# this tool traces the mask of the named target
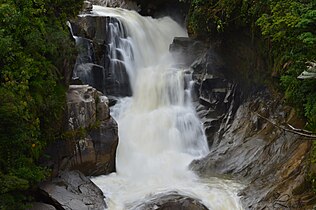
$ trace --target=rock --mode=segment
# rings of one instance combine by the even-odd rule
[[[88,84],[107,95],[120,96],[131,96],[132,92],[128,74],[126,70],[124,57],[120,52],[116,50],[122,44],[119,40],[126,38],[126,30],[119,20],[114,17],[94,16],[85,15],[79,17],[75,20],[71,22],[71,26],[73,34],[76,38],[76,44],[79,51],[74,71],[74,76],[79,78],[84,84]]]
[[[118,7],[131,10],[139,11],[139,8],[136,2],[131,0],[90,0],[94,3],[92,4],[98,5],[110,7]]]
[[[186,17],[189,11],[190,4],[186,1],[172,0],[158,0],[160,1],[154,0],[134,0],[139,6],[139,13],[144,16],[151,16],[155,17],[168,16],[172,18],[181,24],[185,27],[185,23]]]
[[[73,77],[70,82],[70,85],[83,85],[82,81],[77,77]]]
[[[53,206],[45,203],[36,202],[29,204],[33,207],[29,208],[29,210],[55,210],[57,209]]]
[[[158,194],[153,197],[148,199],[149,201],[142,202],[141,204],[130,204],[132,205],[127,208],[131,209],[144,210],[150,209],[163,210],[208,210],[208,208],[202,204],[200,200],[181,195],[180,195],[175,192],[174,193],[164,194]]]
[[[272,209],[277,207],[290,209],[294,208],[303,209],[310,209],[315,197],[310,195],[310,191],[304,182],[307,176],[307,164],[302,160],[307,159],[311,143],[291,133],[285,132],[259,116],[256,113],[269,119],[279,125],[289,122],[299,125],[300,120],[293,116],[291,109],[283,105],[281,97],[270,92],[263,86],[263,82],[267,76],[266,61],[260,56],[254,42],[241,31],[238,37],[232,34],[217,40],[213,39],[210,48],[207,44],[199,43],[194,47],[195,39],[176,38],[170,49],[177,57],[177,52],[183,56],[187,56],[183,63],[186,67],[190,66],[198,99],[196,107],[198,115],[203,123],[211,152],[204,159],[193,161],[190,166],[195,171],[202,177],[219,176],[225,175],[246,183],[246,187],[239,194],[245,209]],[[199,56],[190,56],[191,53]]]
[[[87,85],[71,85],[67,93],[67,104],[68,108],[67,115],[67,130],[64,134],[64,140],[54,142],[48,149],[47,153],[51,158],[53,173],[55,176],[59,170],[79,170],[84,174],[89,176],[107,174],[115,171],[115,162],[116,150],[118,143],[118,132],[117,124],[109,114],[109,100],[94,88]]]
[[[175,59],[179,61],[184,64],[182,65],[189,66],[196,60],[196,59],[200,57],[205,53],[207,49],[204,43],[200,41],[196,40],[192,38],[182,37],[175,37],[172,43],[169,48],[170,52],[177,58]]]
[[[85,13],[90,13],[91,12],[93,8],[93,4],[89,1],[84,1],[82,12]]]
[[[82,64],[76,65],[75,69],[76,73],[76,77],[80,78],[80,81],[82,81],[82,84],[87,84],[95,88],[100,91],[101,91],[105,88],[104,84],[104,80],[103,80],[105,72],[104,68],[102,66],[92,63],[84,63]]]
[[[281,204],[285,206],[297,206],[299,198],[306,193],[306,189],[302,190],[304,186],[303,177],[306,177],[306,167],[302,161],[307,158],[310,145],[310,142],[302,141],[300,137],[277,128],[267,121],[262,119],[259,120],[257,114],[263,111],[266,117],[279,124],[286,121],[285,115],[279,115],[282,111],[282,106],[280,102],[269,97],[270,93],[266,91],[257,94],[249,99],[239,107],[232,121],[229,125],[225,125],[224,120],[220,125],[218,132],[219,134],[213,136],[213,142],[209,155],[201,160],[195,161],[191,164],[191,168],[199,173],[203,177],[213,176],[215,174],[224,175],[229,175],[248,183],[246,188],[240,192],[241,198],[246,209],[251,209],[274,208],[273,206],[285,197],[289,198]],[[279,193],[279,196],[274,196]]]
[[[104,198],[102,191],[93,183],[81,173],[78,171],[72,171],[68,172],[64,171],[59,173],[59,176],[55,178],[50,182],[45,182],[40,185],[40,192],[43,199],[54,205],[57,209],[74,210],[103,210],[107,207]]]

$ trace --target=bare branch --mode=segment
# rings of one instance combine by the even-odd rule
[[[267,118],[263,116],[256,112],[255,113],[256,115],[270,123],[276,127],[285,131],[295,134],[308,138],[311,140],[316,140],[316,135],[314,134],[309,133],[305,133],[304,134],[305,130],[294,128],[293,126],[289,125],[289,126],[291,129],[284,128],[283,126],[280,126],[273,122]]]

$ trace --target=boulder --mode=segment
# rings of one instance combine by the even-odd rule
[[[187,15],[189,11],[189,6],[190,6],[189,2],[176,0],[158,0],[160,1],[154,0],[134,0],[138,5],[140,14],[146,16],[151,16],[155,17],[168,16],[172,18],[178,22],[183,25],[185,25],[185,20]]]
[[[193,38],[181,37],[175,37],[172,43],[169,48],[170,52],[172,53],[176,60],[186,66],[190,66],[196,59],[200,57],[206,52],[207,48],[207,46],[202,42]]]
[[[61,171],[58,176],[51,181],[43,183],[39,186],[42,199],[53,205],[58,209],[69,210],[103,210],[107,207],[104,198],[102,191],[90,180],[78,171]]]
[[[27,210],[55,210],[57,209],[53,206],[45,203],[35,202],[30,204],[31,206],[32,207]]]
[[[56,142],[51,145],[46,153],[51,157],[53,172],[55,176],[59,170],[78,170],[87,176],[107,174],[115,171],[115,162],[116,150],[118,143],[118,132],[117,124],[113,118],[109,115],[109,100],[100,92],[88,85],[71,85],[67,93],[67,129],[64,134],[64,139]]]
[[[131,209],[144,210],[150,209],[163,210],[208,210],[208,209],[200,200],[196,199],[186,196],[181,195],[175,192],[171,192],[171,193],[154,195],[152,198],[148,198],[148,201],[142,202],[140,203],[142,204],[130,204],[132,205],[127,208]]]
[[[85,4],[83,4],[82,13],[90,13],[92,11],[93,7],[92,3],[89,1],[84,0],[86,1],[82,2]]]

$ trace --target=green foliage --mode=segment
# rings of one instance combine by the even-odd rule
[[[315,114],[316,104],[314,99],[315,97],[316,80],[300,80],[297,78],[303,71],[307,69],[306,62],[311,61],[315,61],[316,57],[316,1],[294,0],[235,0],[231,1],[225,0],[192,0],[188,24],[189,31],[191,35],[203,37],[215,37],[239,28],[247,28],[258,31],[262,36],[263,42],[268,42],[265,46],[269,46],[268,51],[272,60],[271,71],[278,72],[280,76],[280,82],[288,102],[296,106],[302,114],[307,120],[307,127],[312,130],[316,131]]]
[[[209,36],[214,37],[219,35],[223,33],[238,27],[244,26],[252,22],[253,17],[258,13],[257,8],[252,5],[256,3],[262,5],[254,0],[192,0],[190,10],[188,25],[188,31],[192,36],[205,37]]]
[[[25,191],[31,188],[46,177],[48,173],[47,169],[40,167],[37,162],[47,144],[60,136],[65,98],[64,75],[68,68],[66,64],[74,60],[75,53],[73,43],[70,38],[66,24],[67,19],[77,14],[81,7],[83,1],[69,0],[39,0],[35,1],[23,0],[1,0],[0,6],[0,120],[0,209],[23,209],[22,201],[26,200]]]

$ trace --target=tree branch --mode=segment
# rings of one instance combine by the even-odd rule
[[[307,131],[300,129],[295,128],[292,126],[288,124],[288,126],[292,129],[288,129],[284,127],[280,126],[277,124],[273,122],[267,118],[263,116],[256,112],[254,113],[257,115],[261,118],[265,120],[273,125],[278,128],[291,133],[299,135],[305,137],[310,139],[308,140],[316,140],[316,135],[314,134],[312,134],[308,131]],[[309,132],[307,133],[302,133],[304,132]]]

